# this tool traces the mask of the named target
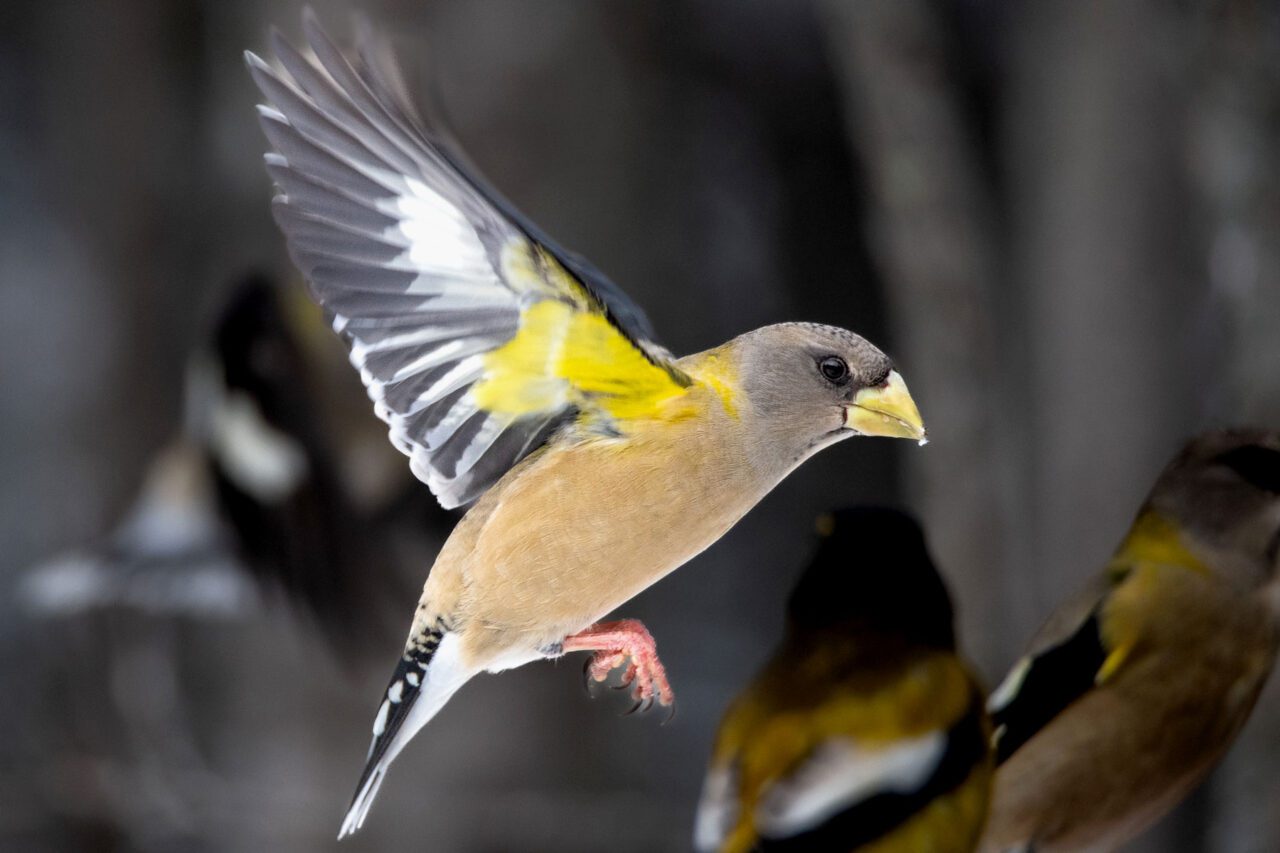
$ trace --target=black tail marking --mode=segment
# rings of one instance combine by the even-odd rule
[[[342,834],[349,834],[359,828],[386,770],[385,760],[398,734],[419,696],[430,663],[443,638],[445,629],[440,619],[430,630],[412,639],[397,664],[374,721],[372,741],[365,766],[352,799]]]

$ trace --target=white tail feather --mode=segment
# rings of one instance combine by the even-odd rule
[[[406,693],[405,681],[393,680],[374,726],[375,734],[370,749],[371,766],[366,767],[365,776],[342,823],[338,838],[344,838],[362,827],[391,762],[418,731],[430,721],[459,688],[477,672],[461,663],[457,636],[446,632],[421,677],[421,686]],[[406,715],[397,728],[384,734],[382,728],[386,720],[385,706],[393,697],[398,701],[411,702]],[[385,736],[391,737],[380,756],[375,757],[380,739]]]

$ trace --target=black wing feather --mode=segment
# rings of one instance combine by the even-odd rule
[[[1062,642],[1032,655],[1017,691],[1009,701],[991,711],[994,725],[997,764],[1002,763],[1069,706],[1095,687],[1097,675],[1108,656],[1102,642],[1098,612],[1096,608],[1079,628]]]

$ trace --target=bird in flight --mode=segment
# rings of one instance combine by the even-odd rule
[[[581,257],[559,248],[471,169],[438,125],[420,119],[386,42],[363,25],[349,60],[307,11],[303,19],[310,57],[273,33],[275,66],[246,53],[249,70],[269,103],[258,110],[271,150],[264,159],[278,190],[272,206],[294,260],[343,340],[392,441],[446,509],[472,503],[435,560],[414,614],[408,638],[373,723],[373,745],[339,837],[359,829],[393,758],[470,677],[576,651],[592,652],[588,673],[599,681],[618,668],[638,703],[670,705],[674,699],[650,633],[636,620],[600,622],[607,614],[712,544],[793,469],[818,451],[854,434],[925,439],[920,413],[888,356],[857,334],[833,326],[791,322],[757,329],[707,351],[678,359],[655,342],[644,314],[607,278]]]

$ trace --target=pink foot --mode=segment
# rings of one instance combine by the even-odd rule
[[[587,667],[588,676],[595,682],[604,682],[611,672],[629,661],[621,679],[621,686],[632,688],[632,696],[637,702],[637,708],[650,706],[655,700],[664,707],[673,705],[674,697],[663,666],[658,657],[654,638],[639,620],[628,619],[615,622],[599,623],[564,639],[563,652],[590,651],[595,652]]]

